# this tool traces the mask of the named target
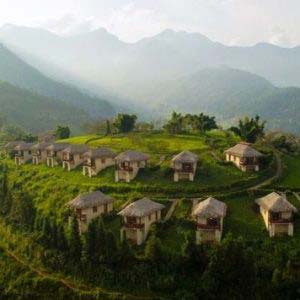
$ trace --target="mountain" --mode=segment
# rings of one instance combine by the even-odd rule
[[[231,47],[213,41],[198,33],[177,32],[172,30],[166,30],[155,36],[143,39],[135,43],[126,43],[101,28],[97,30],[74,36],[62,37],[41,29],[8,25],[0,28],[0,40],[30,64],[37,67],[43,66],[43,71],[57,78],[63,74],[72,74],[66,77],[66,81],[71,77],[82,87],[97,93],[105,89],[119,95],[124,109],[130,108],[143,113],[144,117],[151,119],[164,115],[172,110],[178,110],[186,112],[198,112],[202,111],[216,115],[224,124],[230,124],[238,118],[247,114],[258,114],[268,119],[269,127],[295,131],[300,130],[299,121],[299,89],[291,86],[300,86],[300,47],[290,48],[283,48],[264,43],[249,47]]]
[[[0,116],[5,119],[6,123],[20,127],[35,134],[44,132],[54,128],[59,124],[62,125],[66,125],[70,126],[73,133],[79,133],[81,130],[81,126],[89,117],[87,113],[76,107],[63,101],[54,99],[39,95],[39,94],[17,87],[5,82],[0,82]]]
[[[25,62],[16,55],[10,51],[4,46],[0,44],[0,80],[8,82],[19,87],[34,91],[42,95],[56,99],[63,100],[68,103],[76,106],[79,108],[84,110],[92,117],[98,118],[112,116],[114,113],[114,108],[108,101],[91,96],[68,84],[62,83],[51,79],[42,74],[42,73]]]
[[[300,132],[300,88],[277,88],[265,79],[252,73],[224,67],[204,69],[193,74],[179,79],[166,82],[155,87],[149,95],[148,100],[155,115],[168,113],[173,110],[189,113],[195,113],[204,112],[215,115],[223,124],[231,125],[240,118],[249,115],[253,116],[257,114],[268,121],[268,128],[278,128],[293,132]],[[150,99],[155,99],[155,101],[150,101]]]
[[[250,72],[261,76],[278,86],[300,86],[300,47],[290,48],[284,48],[265,43],[261,43],[251,47],[231,47],[213,41],[198,33],[189,33],[181,31],[166,30],[152,37],[145,38],[135,43],[124,43],[104,29],[100,29],[75,36],[61,37],[45,30],[11,25],[6,25],[0,29],[0,39],[7,45],[20,53],[25,53],[54,64],[90,83],[117,90],[123,95],[133,98],[139,98],[143,90],[154,84],[193,73],[206,68],[225,66]],[[27,56],[28,62],[34,64],[33,60]]]

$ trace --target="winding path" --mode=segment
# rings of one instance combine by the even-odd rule
[[[270,178],[269,178],[262,182],[252,187],[248,188],[248,190],[256,190],[269,185],[275,180],[279,179],[282,175],[283,170],[281,156],[279,152],[275,150],[274,149],[274,154],[276,162],[276,171],[274,175]]]

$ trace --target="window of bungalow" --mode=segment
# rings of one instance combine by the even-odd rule
[[[98,209],[95,205],[93,208],[93,213],[96,213]]]
[[[148,221],[151,221],[152,217],[152,215],[151,213],[148,217]]]
[[[135,217],[127,217],[126,219],[127,223],[131,224],[135,224],[138,223],[137,220],[137,218]]]
[[[271,219],[274,220],[279,220],[281,218],[281,214],[277,212],[275,213],[276,212],[272,212],[271,215]]]
[[[102,158],[101,161],[102,164],[105,164],[106,161],[105,158]]]
[[[218,224],[218,219],[214,218],[208,218],[207,221],[207,225],[213,226],[217,226]]]

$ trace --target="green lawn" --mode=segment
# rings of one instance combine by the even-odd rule
[[[284,169],[283,172],[283,176],[279,183],[278,184],[283,187],[290,188],[300,188],[300,157],[291,156],[285,155],[283,158]]]

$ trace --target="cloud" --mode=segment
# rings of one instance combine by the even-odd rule
[[[293,44],[288,34],[283,28],[279,27],[274,27],[271,32],[271,35],[269,39],[269,42],[275,45],[283,46],[285,47],[289,47]]]
[[[80,18],[74,15],[70,14],[66,14],[61,17],[57,18],[49,19],[45,21],[35,21],[35,26],[41,27],[60,35],[71,35],[78,34],[90,31],[96,28],[97,26],[94,17]]]

